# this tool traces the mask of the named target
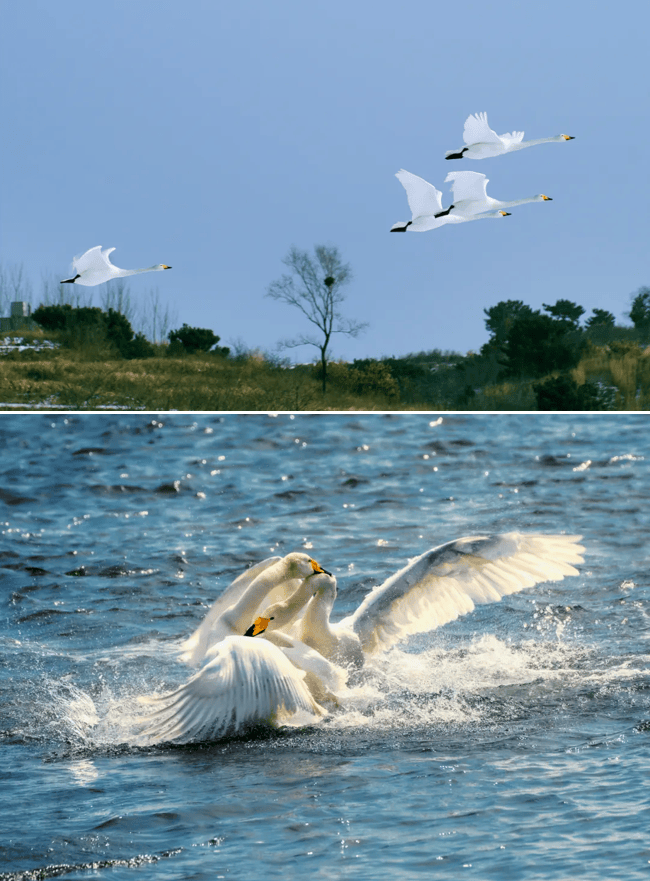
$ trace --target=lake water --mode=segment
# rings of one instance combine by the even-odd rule
[[[0,693],[0,879],[294,879],[313,878],[646,879],[650,876],[650,726],[648,526],[650,487],[649,419],[645,414],[434,415],[274,415],[13,414],[0,416],[2,615]],[[245,567],[270,555],[305,549],[339,578],[336,618],[354,609],[368,590],[427,548],[462,535],[512,530],[581,533],[587,554],[579,576],[536,586],[400,646],[371,663],[347,702],[319,724],[194,745],[142,747],[134,736],[140,696],[172,688],[189,676],[175,656],[175,645],[195,628],[214,598]]]

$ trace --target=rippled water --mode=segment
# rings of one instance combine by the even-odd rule
[[[650,873],[648,578],[649,419],[644,414],[514,415],[186,416],[0,415],[2,613],[0,691],[0,878],[218,879],[299,878],[647,878]],[[337,618],[355,608],[368,589],[427,548],[463,534],[512,530],[583,533],[587,554],[580,576],[526,590],[408,643],[373,662],[342,707],[319,725],[183,747],[139,747],[134,736],[139,696],[170,688],[188,677],[174,655],[177,642],[191,632],[221,589],[247,565],[272,554],[304,548],[338,577]]]

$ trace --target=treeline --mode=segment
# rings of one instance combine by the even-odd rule
[[[634,297],[629,315],[634,326],[618,327],[611,312],[595,308],[587,318],[583,306],[563,298],[536,311],[519,300],[502,301],[483,311],[489,339],[478,352],[465,355],[440,350],[348,362],[327,360],[327,389],[323,391],[322,363],[296,365],[269,354],[246,350],[240,342],[232,352],[212,330],[184,325],[168,332],[165,343],[153,343],[141,333],[134,333],[131,323],[118,309],[60,304],[41,305],[32,316],[48,337],[59,343],[59,349],[47,352],[25,351],[4,354],[0,374],[0,393],[3,401],[26,402],[48,399],[75,409],[114,406],[150,409],[180,409],[535,410],[589,410],[648,409],[650,405],[650,356],[644,352],[650,338],[650,288],[641,288]]]
[[[485,310],[485,325],[491,337],[478,352],[464,356],[438,350],[400,358],[358,359],[351,363],[329,366],[329,382],[352,391],[365,391],[374,386],[390,398],[409,405],[421,400],[443,401],[451,409],[485,409],[486,400],[499,389],[519,389],[520,394],[512,400],[513,409],[521,409],[526,398],[531,409],[591,410],[614,409],[621,400],[617,371],[610,368],[610,360],[625,363],[627,372],[635,374],[625,379],[626,395],[647,393],[647,358],[642,358],[643,348],[650,340],[650,288],[641,288],[634,297],[629,315],[634,327],[616,327],[614,314],[598,308],[585,320],[585,308],[563,298],[536,311],[519,300],[503,301]],[[589,377],[578,366],[588,364]],[[513,392],[503,391],[504,399]]]
[[[191,327],[184,323],[181,328],[168,332],[169,345],[163,347],[150,342],[142,332],[135,333],[128,319],[120,312],[112,308],[105,311],[97,307],[73,307],[69,304],[40,305],[32,314],[31,318],[46,331],[55,332],[61,345],[70,349],[89,347],[98,352],[108,348],[113,350],[114,354],[126,359],[153,358],[163,353],[173,357],[183,353],[211,352],[220,356],[227,356],[231,349],[217,346],[221,338],[209,329]]]

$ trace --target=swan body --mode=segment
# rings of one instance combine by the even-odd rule
[[[74,276],[61,281],[61,283],[72,283],[87,286],[93,286],[104,283],[112,279],[125,277],[145,272],[167,270],[173,267],[163,264],[158,264],[154,266],[142,269],[128,270],[118,268],[110,262],[109,256],[116,248],[108,248],[103,250],[101,245],[90,249],[80,256],[73,259]]]
[[[264,633],[263,639],[271,642],[283,651],[286,657],[300,670],[305,674],[305,683],[314,699],[319,705],[323,703],[338,704],[341,696],[346,687],[348,676],[348,670],[325,657],[322,653],[295,637],[277,630]]]
[[[444,180],[452,183],[453,203],[445,210],[440,212],[436,217],[441,218],[445,216],[460,216],[470,220],[474,215],[489,211],[500,210],[532,202],[552,201],[551,197],[541,194],[521,199],[509,201],[503,201],[497,200],[487,195],[486,189],[489,179],[483,174],[470,171],[462,171],[458,172],[450,172]]]
[[[240,575],[215,602],[197,629],[181,646],[181,660],[196,666],[203,662],[210,647],[227,636],[244,634],[257,617],[269,610],[271,603],[287,601],[304,580],[320,572],[324,572],[316,561],[304,553],[291,553],[282,558],[278,557],[268,558]],[[278,616],[287,615],[287,622],[293,613],[293,606],[290,611],[278,612]],[[304,603],[311,595],[306,588],[304,596]]]
[[[456,150],[446,151],[445,159],[483,159],[497,156],[545,143],[562,142],[575,138],[564,134],[551,137],[527,141],[523,141],[524,131],[519,131],[498,135],[488,126],[487,113],[483,112],[471,115],[465,121],[463,136],[465,146]]]
[[[508,217],[509,213],[502,210],[495,210],[473,216],[443,212],[442,203],[442,194],[437,188],[419,176],[402,169],[396,175],[406,190],[408,203],[412,213],[412,219],[407,222],[398,222],[391,227],[391,232],[424,232],[446,225],[480,219]]]
[[[499,601],[503,597],[539,583],[579,574],[573,564],[582,562],[583,547],[578,544],[580,536],[529,534],[512,532],[460,538],[431,549],[413,560],[368,594],[353,614],[332,625],[329,619],[336,595],[336,579],[321,579],[316,592],[305,608],[297,633],[300,640],[335,663],[344,666],[360,666],[368,655],[386,650],[408,636],[433,630],[473,610],[477,604]]]

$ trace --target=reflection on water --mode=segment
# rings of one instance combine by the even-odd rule
[[[68,768],[74,783],[80,786],[88,786],[95,782],[100,775],[93,761],[89,759],[78,759],[69,763]]]

